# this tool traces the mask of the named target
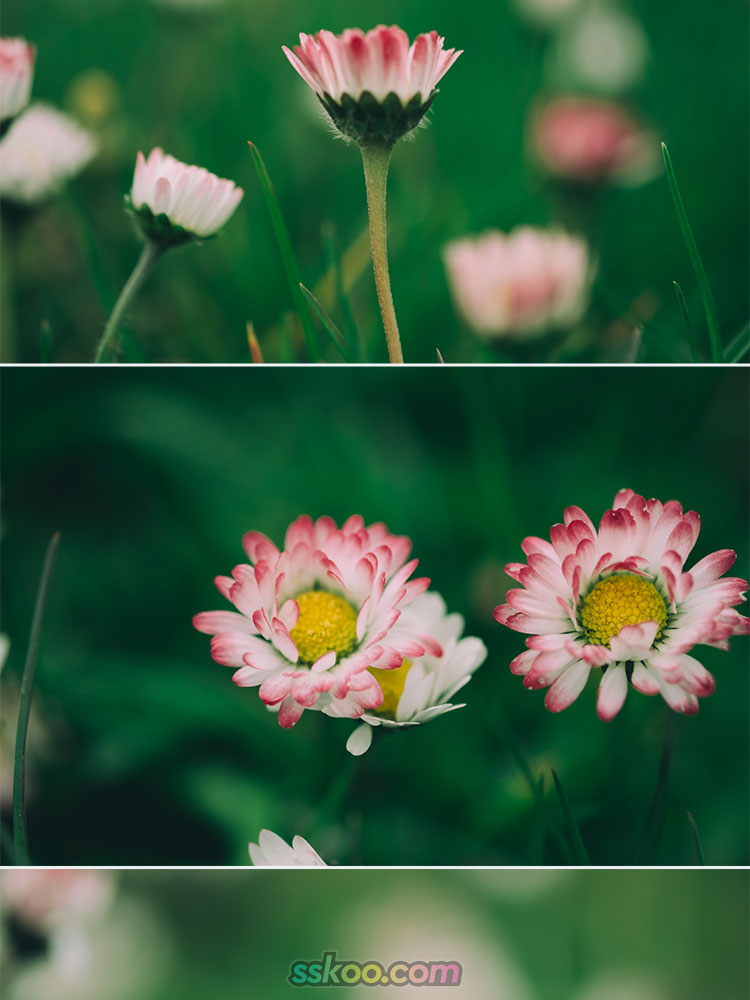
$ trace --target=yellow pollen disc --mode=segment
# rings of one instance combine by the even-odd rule
[[[580,619],[588,640],[592,643],[609,647],[611,638],[617,635],[624,626],[635,625],[654,620],[659,626],[655,639],[660,639],[668,614],[664,600],[652,582],[633,574],[611,575],[597,583],[583,600],[580,615]]]
[[[383,703],[374,712],[395,719],[396,713],[400,699],[403,693],[407,675],[412,666],[412,661],[404,660],[399,668],[391,669],[368,668],[370,673],[376,678],[383,692],[384,698]]]
[[[290,631],[290,635],[297,648],[301,662],[312,664],[321,656],[333,649],[341,657],[353,651],[357,643],[356,628],[357,616],[353,608],[343,597],[320,590],[314,590],[297,595],[295,599],[299,607],[299,617],[296,625]]]

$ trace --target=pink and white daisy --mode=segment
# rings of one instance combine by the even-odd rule
[[[690,652],[697,643],[728,650],[731,635],[748,633],[749,620],[733,608],[744,600],[746,580],[722,577],[737,557],[730,549],[711,553],[685,572],[683,566],[698,537],[701,519],[695,511],[684,513],[678,501],[645,500],[628,488],[617,493],[612,509],[605,512],[597,529],[579,506],[565,509],[564,523],[552,526],[549,542],[532,536],[523,540],[527,563],[510,563],[505,571],[523,587],[508,591],[507,602],[494,610],[496,620],[512,629],[529,634],[528,649],[511,662],[511,672],[524,676],[524,685],[529,689],[549,688],[544,704],[555,713],[568,707],[581,693],[592,670],[601,671],[596,714],[607,722],[621,710],[630,684],[646,695],[660,694],[672,709],[690,715],[698,711],[698,699],[714,693],[715,679]]]
[[[384,696],[380,706],[362,715],[363,724],[352,733],[347,742],[347,750],[355,756],[365,754],[372,742],[373,727],[399,728],[419,725],[466,705],[450,703],[450,699],[469,682],[473,673],[485,660],[488,651],[480,639],[471,637],[461,638],[465,622],[460,614],[447,614],[444,600],[438,593],[428,592],[419,597],[405,609],[397,627],[411,634],[425,633],[424,643],[428,648],[423,657],[405,659],[399,668],[386,671],[373,666],[368,670],[376,677]],[[324,707],[325,713],[335,717],[349,717],[348,707],[345,702]]]
[[[28,104],[32,85],[36,49],[23,38],[0,38],[0,121],[14,117]]]
[[[257,687],[265,706],[278,711],[280,726],[290,729],[306,709],[345,704],[349,717],[357,717],[383,703],[383,692],[368,668],[394,669],[400,667],[404,658],[421,656],[436,643],[397,625],[403,609],[428,588],[429,579],[410,579],[418,560],[406,562],[412,545],[408,538],[392,535],[383,523],[366,527],[362,518],[353,514],[340,529],[329,516],[313,521],[307,516],[299,517],[288,529],[282,551],[260,532],[249,532],[242,541],[250,563],[236,566],[231,577],[218,576],[214,583],[237,610],[232,612],[205,612],[194,617],[193,624],[200,631],[212,635],[211,652],[216,662],[237,668],[232,680],[241,687]]]
[[[298,835],[294,837],[291,846],[278,835],[266,829],[260,831],[258,844],[250,843],[248,847],[252,864],[257,867],[329,867],[306,840]]]
[[[588,246],[582,238],[560,231],[521,227],[508,234],[491,229],[479,236],[458,239],[444,248],[444,261],[452,293],[459,311],[474,331],[484,337],[515,336],[528,337],[555,328],[570,327],[581,318],[587,307],[594,268]]]
[[[340,131],[361,143],[378,140],[390,145],[417,125],[427,111],[435,95],[437,84],[462,52],[453,49],[443,50],[444,40],[436,31],[420,34],[411,45],[405,32],[398,27],[381,25],[365,33],[359,29],[348,29],[339,36],[324,30],[314,35],[300,34],[300,43],[293,51],[284,45],[283,50],[292,65],[314,91]]]
[[[531,116],[530,141],[532,154],[548,172],[564,178],[584,183],[606,180],[628,186],[642,184],[657,176],[659,169],[658,146],[655,137],[622,107],[610,101],[581,97],[560,97],[541,105]]]
[[[147,158],[138,152],[129,203],[138,215],[147,235],[159,241],[186,238],[204,238],[214,235],[230,218],[245,193],[230,180],[221,179],[203,168],[182,163],[156,147]]]
[[[67,115],[46,104],[35,102],[14,119],[8,131],[0,143],[0,196],[14,202],[29,205],[37,203],[60,192],[65,183],[81,171],[96,153],[98,145],[94,136]]]
[[[48,932],[57,926],[73,919],[96,919],[108,908],[114,893],[114,884],[109,874],[98,870],[13,868],[3,873],[2,894],[5,907],[26,926],[41,932]]]

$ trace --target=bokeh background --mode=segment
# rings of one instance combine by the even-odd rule
[[[343,962],[458,961],[464,966],[461,987],[367,987],[367,996],[455,997],[469,1000],[643,1000],[744,1000],[747,994],[748,897],[746,872],[726,870],[629,872],[600,870],[450,871],[177,871],[99,872],[100,880],[113,876],[108,905],[93,912],[58,912],[51,928],[45,928],[36,955],[8,948],[3,979],[9,1000],[37,1000],[51,994],[64,1000],[197,1000],[208,995],[219,1000],[248,995],[290,1000],[301,991],[286,982],[293,962],[319,960],[324,951],[334,951]],[[19,941],[18,907],[5,910],[5,929],[14,945]],[[314,994],[328,999],[349,994],[345,988],[317,987]],[[78,962],[70,962],[76,939],[79,945]],[[24,875],[19,869],[2,875]]]
[[[525,5],[551,5],[551,0],[503,0],[488,7],[437,0],[359,0],[355,14],[349,0],[289,0],[285,4],[235,0],[5,0],[2,34],[26,36],[39,47],[33,95],[63,108],[95,132],[102,146],[98,157],[61,197],[31,212],[3,211],[4,275],[3,358],[38,362],[42,321],[49,323],[54,361],[89,360],[114,300],[139,252],[131,223],[122,210],[137,152],[159,144],[174,155],[237,181],[247,194],[220,238],[168,255],[142,292],[125,339],[125,361],[248,362],[245,322],[252,321],[267,360],[303,359],[302,341],[288,322],[291,298],[246,140],[257,143],[273,180],[304,281],[342,323],[329,283],[320,285],[327,268],[322,226],[330,223],[343,253],[364,359],[387,359],[363,232],[367,223],[359,152],[332,139],[312,94],[282,56],[281,45],[294,43],[299,32],[398,22],[410,35],[434,28],[465,53],[443,82],[429,126],[395,151],[390,187],[391,262],[394,291],[407,360],[434,362],[438,347],[447,361],[528,360],[691,360],[672,281],[682,284],[701,344],[706,344],[701,304],[663,174],[641,187],[576,190],[548,182],[524,152],[529,111],[541,95],[604,94],[600,79],[635,45],[635,66],[611,95],[669,144],[686,204],[717,300],[722,335],[726,344],[747,324],[748,200],[747,2],[743,1],[580,0],[569,4],[575,17],[598,4],[631,17],[611,60],[594,43],[572,50],[561,42],[575,27],[545,30],[520,13]],[[589,317],[569,336],[526,346],[483,347],[455,318],[440,258],[445,241],[495,225],[505,230],[522,223],[559,223],[586,234],[601,260]],[[637,355],[632,332],[643,325],[643,341]],[[329,340],[323,356],[341,360]]]
[[[701,512],[703,527],[691,560],[728,546],[738,551],[735,574],[747,576],[747,372],[726,368],[488,369],[194,368],[141,369],[19,368],[3,370],[3,630],[11,640],[2,705],[7,735],[14,722],[10,692],[20,673],[44,549],[53,530],[62,532],[37,675],[29,824],[32,862],[39,864],[248,864],[247,843],[263,828],[306,836],[328,863],[369,865],[550,864],[570,861],[549,769],[559,773],[594,864],[635,864],[669,714],[662,700],[631,693],[621,714],[608,726],[596,719],[594,686],[559,716],[545,711],[542,692],[527,692],[507,668],[524,638],[494,623],[492,611],[512,584],[502,567],[520,557],[523,536],[547,534],[569,504],[580,504],[596,522],[623,485]],[[241,535],[256,528],[280,542],[288,523],[302,513],[342,520],[355,511],[410,537],[422,571],[490,653],[461,696],[468,707],[410,731],[384,736],[356,763],[343,746],[355,723],[308,712],[292,731],[283,731],[252,690],[240,690],[210,657],[208,639],[190,627],[193,613],[224,606],[211,581],[243,559]],[[717,678],[717,690],[694,718],[679,717],[659,863],[694,864],[687,810],[695,816],[708,865],[748,863],[748,649],[737,637],[730,653],[701,647],[700,658]],[[523,764],[545,779],[548,827],[543,834]]]

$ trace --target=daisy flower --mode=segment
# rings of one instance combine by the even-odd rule
[[[521,227],[508,234],[492,229],[477,237],[459,239],[446,245],[443,256],[451,290],[459,311],[479,336],[490,338],[505,336],[527,337],[543,333],[550,329],[570,327],[580,320],[588,305],[594,268],[588,246],[584,239],[559,231]]]
[[[744,600],[747,581],[723,576],[737,556],[728,548],[712,553],[684,572],[684,564],[698,537],[701,518],[693,511],[684,513],[678,501],[645,500],[628,488],[617,493],[612,509],[605,512],[597,529],[581,507],[568,507],[562,524],[552,526],[549,542],[533,536],[523,540],[527,563],[509,563],[505,572],[523,586],[508,591],[507,603],[494,609],[495,620],[529,636],[526,650],[511,663],[511,672],[524,676],[524,686],[533,689],[549,687],[544,704],[555,713],[568,707],[581,693],[592,670],[601,671],[596,711],[600,719],[609,721],[621,710],[630,684],[645,695],[660,694],[673,710],[687,714],[698,712],[698,699],[714,693],[715,679],[690,653],[697,643],[728,650],[731,635],[748,633],[749,620],[733,608]]]
[[[427,633],[422,639],[429,650],[420,658],[404,659],[400,667],[389,671],[373,667],[368,670],[377,680],[383,693],[383,701],[377,708],[362,715],[363,724],[352,733],[347,742],[347,750],[355,756],[365,754],[372,742],[373,727],[381,726],[393,728],[412,727],[432,720],[445,713],[465,706],[461,704],[451,704],[450,699],[469,682],[473,673],[485,660],[488,651],[480,639],[471,637],[461,638],[464,626],[463,618],[457,614],[447,614],[444,600],[438,593],[428,592],[419,597],[404,611],[398,626],[411,634],[422,630]],[[346,717],[349,713],[345,702],[323,708],[325,713],[335,717]]]
[[[156,147],[146,159],[141,152],[138,153],[129,201],[147,235],[157,240],[164,240],[169,243],[211,237],[228,221],[245,193],[230,180],[221,179],[203,168],[182,163]]]
[[[35,57],[35,48],[22,38],[0,38],[0,121],[14,117],[28,104],[32,85]]]
[[[366,184],[373,269],[390,363],[403,363],[403,355],[390,285],[387,252],[386,199],[388,169],[393,148],[397,141],[422,121],[437,92],[437,84],[462,52],[443,49],[444,39],[434,31],[418,35],[412,45],[402,28],[381,25],[366,33],[358,29],[348,29],[339,36],[323,30],[312,36],[300,34],[300,44],[292,51],[284,46],[283,51],[295,69],[315,93],[338,131],[359,144],[362,154]]]
[[[327,865],[305,839],[298,835],[294,837],[291,846],[278,835],[266,829],[260,831],[258,844],[250,843],[248,847],[252,864],[257,867],[327,867]]]
[[[66,115],[43,103],[34,103],[14,120],[0,144],[0,196],[14,202],[27,205],[36,204],[59,192],[65,183],[81,171],[97,152],[97,143],[92,134]]]
[[[345,704],[348,716],[356,717],[383,704],[383,692],[368,668],[392,669],[400,667],[404,658],[423,656],[434,645],[403,627],[395,628],[403,609],[428,588],[427,578],[410,580],[418,560],[406,562],[412,545],[408,538],[391,535],[383,523],[365,527],[362,517],[352,515],[340,529],[329,516],[314,521],[304,515],[290,525],[281,552],[266,536],[254,531],[244,536],[243,545],[251,564],[237,565],[231,577],[219,576],[215,581],[218,590],[237,610],[205,612],[193,617],[194,628],[213,636],[210,649],[215,662],[237,668],[232,680],[241,687],[258,687],[262,702],[278,712],[281,727],[291,728],[306,709]]]

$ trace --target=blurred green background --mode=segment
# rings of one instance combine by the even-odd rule
[[[519,558],[524,535],[547,535],[568,504],[580,504],[596,522],[623,485],[700,512],[704,526],[688,565],[720,547],[737,549],[736,575],[747,576],[747,372],[731,369],[435,368],[424,369],[69,369],[15,368],[2,371],[4,519],[3,628],[12,641],[6,681],[20,674],[44,548],[54,529],[62,532],[36,681],[41,728],[29,817],[32,860],[39,864],[248,864],[246,845],[266,826],[287,838],[302,833],[330,863],[423,865],[557,863],[572,859],[552,834],[540,842],[531,792],[517,763],[519,750],[546,783],[550,822],[560,822],[549,767],[560,773],[594,864],[634,864],[654,782],[669,710],[661,700],[631,693],[621,714],[608,726],[596,719],[593,686],[560,716],[545,711],[541,692],[527,692],[507,668],[524,638],[494,623],[492,611],[512,584],[502,566]],[[421,571],[489,648],[488,659],[462,693],[468,707],[416,729],[383,737],[356,765],[350,790],[339,806],[331,798],[354,764],[343,745],[355,724],[309,712],[292,731],[283,731],[252,690],[240,690],[210,657],[208,640],[190,627],[193,613],[224,605],[211,580],[243,560],[242,534],[256,528],[281,543],[287,523],[304,512],[342,520],[354,511],[411,537]],[[679,717],[660,863],[693,864],[687,809],[695,816],[709,865],[748,862],[748,646],[737,637],[730,653],[700,647],[699,658],[717,677],[717,691],[693,718]]]
[[[287,63],[280,45],[295,43],[298,32],[397,22],[411,35],[434,28],[465,53],[443,82],[430,125],[395,150],[390,188],[391,263],[394,292],[407,360],[432,362],[438,347],[447,361],[494,360],[502,355],[480,344],[454,317],[439,253],[447,240],[491,226],[561,223],[586,233],[600,257],[600,271],[588,320],[567,340],[500,350],[519,360],[622,360],[632,357],[631,335],[638,322],[646,323],[640,360],[690,360],[672,281],[680,281],[700,338],[706,343],[701,305],[664,177],[633,190],[602,188],[582,196],[547,183],[523,154],[528,110],[541,93],[580,92],[564,74],[549,75],[551,37],[521,21],[507,0],[486,7],[438,0],[360,0],[354,13],[349,0],[288,0],[283,4],[236,0],[190,11],[151,0],[4,0],[3,34],[24,34],[39,47],[33,96],[61,106],[95,130],[103,146],[97,159],[61,198],[31,213],[4,213],[4,359],[38,362],[41,323],[50,321],[54,361],[89,361],[109,310],[138,256],[137,241],[121,202],[130,185],[136,152],[159,144],[174,155],[237,181],[247,194],[220,238],[168,255],[147,285],[132,315],[125,360],[212,362],[249,361],[245,324],[252,320],[267,360],[303,358],[300,338],[291,346],[282,318],[291,302],[265,204],[245,141],[251,138],[260,148],[275,186],[305,284],[315,288],[326,269],[321,226],[332,222],[341,248],[353,247],[367,225],[359,151],[333,140],[310,91]],[[650,50],[644,78],[622,97],[669,144],[687,207],[715,294],[725,344],[747,323],[748,203],[747,3],[743,0],[629,1],[619,4],[642,24]],[[361,243],[350,258],[356,279],[351,297],[366,358],[384,362],[386,355],[366,248]],[[340,323],[337,307],[323,289],[321,297]],[[326,359],[340,360],[328,341]]]
[[[75,1000],[198,1000],[208,995],[216,1000],[250,996],[274,1000],[307,994],[287,982],[292,963],[319,960],[325,951],[334,951],[340,960],[367,963],[458,961],[464,969],[460,988],[430,987],[366,988],[366,996],[457,997],[466,1000],[706,1000],[745,1000],[748,984],[746,953],[748,914],[747,873],[735,870],[673,871],[395,871],[179,871],[126,871],[118,877],[118,891],[110,911],[82,934],[91,941],[88,975],[79,973],[77,994],[59,977],[54,995]],[[8,1000],[41,1000],[16,987],[7,969]],[[317,987],[313,994],[327,999],[351,994],[345,988]]]

